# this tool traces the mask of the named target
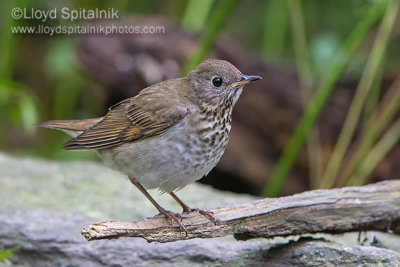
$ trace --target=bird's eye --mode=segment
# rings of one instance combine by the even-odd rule
[[[219,87],[221,86],[223,82],[222,78],[218,77],[214,77],[216,78],[213,78],[212,83],[215,87]]]

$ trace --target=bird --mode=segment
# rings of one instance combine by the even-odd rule
[[[147,190],[152,189],[158,189],[162,193],[168,193],[182,207],[184,214],[196,211],[216,223],[212,212],[191,208],[178,198],[175,192],[207,175],[217,164],[223,154],[228,143],[232,120],[232,111],[240,96],[245,85],[253,81],[260,80],[259,76],[244,75],[232,64],[227,61],[218,59],[207,59],[198,65],[184,77],[163,81],[143,89],[135,96],[126,99],[110,107],[107,114],[103,117],[80,120],[54,120],[38,123],[37,126],[65,131],[73,137],[62,146],[66,150],[94,150],[105,164],[111,168],[127,175],[132,184],[139,189],[154,206],[160,214],[164,215],[171,224],[176,223],[187,235],[187,229],[183,224],[181,215],[165,209],[157,203]]]

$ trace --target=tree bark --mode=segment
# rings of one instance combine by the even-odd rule
[[[322,190],[314,190],[291,196],[269,199],[262,199],[248,203],[211,209],[218,221],[216,225],[197,212],[182,215],[184,224],[188,231],[187,235],[176,225],[170,225],[168,220],[161,215],[132,222],[104,221],[94,224],[82,230],[82,234],[89,241],[101,239],[113,239],[121,237],[140,237],[145,239],[149,242],[169,242],[197,238],[210,238],[234,235],[236,239],[241,240],[259,237],[269,238],[281,236],[299,235],[309,233],[338,233],[367,230],[391,231],[400,235],[400,180],[391,180],[359,187],[350,187],[338,189]]]

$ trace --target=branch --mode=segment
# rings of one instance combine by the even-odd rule
[[[330,233],[340,233],[352,231],[370,230],[389,231],[400,234],[400,180],[391,180],[359,187],[349,187],[340,189],[322,190],[316,190],[281,198],[263,199],[244,204],[228,206],[217,208],[211,210],[219,222],[216,226],[203,216],[196,212],[182,215],[184,224],[188,231],[188,235],[180,231],[178,225],[170,225],[167,219],[160,215],[133,222],[105,221],[94,224],[82,230],[82,234],[87,240],[110,239],[122,237],[140,237],[145,239],[149,242],[171,242],[179,240],[198,238],[209,238],[220,237],[233,234],[236,239],[244,240],[257,237],[271,238],[277,236],[285,236],[319,232]]]

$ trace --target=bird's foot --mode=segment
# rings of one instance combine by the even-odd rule
[[[187,208],[182,211],[185,213],[198,212],[205,217],[206,217],[216,225],[217,225],[218,220],[213,216],[213,212],[208,211],[195,208]]]
[[[171,225],[175,224],[174,223],[174,222],[178,224],[181,230],[186,233],[186,237],[188,233],[186,228],[181,221],[183,219],[181,215],[177,213],[163,209],[161,211],[160,209],[160,214],[165,216],[166,218],[170,220]]]

